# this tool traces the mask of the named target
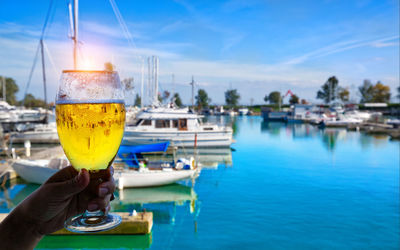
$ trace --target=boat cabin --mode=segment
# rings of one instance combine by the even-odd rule
[[[134,126],[141,127],[149,127],[158,129],[163,128],[176,128],[180,131],[186,131],[188,130],[188,119],[157,119],[153,120],[149,119],[138,119]],[[193,126],[197,126],[199,123],[197,120],[193,121],[189,121]]]

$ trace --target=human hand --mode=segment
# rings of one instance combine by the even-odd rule
[[[111,167],[101,173],[102,182],[97,179],[91,179],[87,170],[83,169],[78,173],[71,165],[59,171],[51,177],[39,188],[22,202],[15,210],[21,216],[30,224],[35,225],[37,232],[42,235],[51,233],[63,228],[65,221],[69,218],[84,212],[87,209],[91,211],[100,209],[107,213],[110,208],[109,203],[115,188],[115,183],[113,179],[113,168]]]

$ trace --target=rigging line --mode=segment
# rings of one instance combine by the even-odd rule
[[[120,25],[124,32],[127,37],[127,39],[131,46],[135,47],[136,49],[136,46],[128,29],[126,23],[125,23],[123,18],[114,0],[109,0],[115,14]]]
[[[48,21],[49,23],[48,28],[47,26],[45,33],[44,31],[43,37],[46,36],[53,22],[56,12],[57,9],[55,3],[53,6],[53,10],[51,11],[51,15],[49,21]]]
[[[51,64],[55,74],[57,77],[58,80],[60,76],[59,74],[61,73],[59,73],[60,71],[56,66],[52,57],[50,53],[46,43],[43,42],[44,47],[45,49],[50,62],[50,64]]]
[[[49,9],[48,9],[45,20],[42,30],[40,38],[35,55],[33,64],[29,75],[25,90],[23,101],[23,106],[25,103],[25,98],[30,85],[31,81],[34,71],[37,61],[40,46],[40,42],[43,38],[46,30],[47,24],[49,20],[51,12],[51,11],[53,8],[53,6],[54,0],[51,0],[50,3]]]
[[[127,39],[129,44],[133,49],[137,51],[137,48],[132,36],[118,8],[114,0],[109,0],[110,3],[114,13],[123,31],[123,32]],[[136,56],[143,61],[143,59],[141,55],[139,54],[136,55]],[[143,63],[142,61],[141,63]]]
[[[40,40],[42,40],[44,36],[46,30],[47,24],[49,20],[51,12],[51,11],[53,7],[54,0],[51,0],[50,3],[50,5],[47,13],[46,16],[43,28],[42,27],[41,37],[40,35]]]
[[[23,107],[25,103],[25,98],[27,94],[27,92],[29,88],[34,71],[37,61],[40,47],[40,43],[39,41],[37,48],[34,59],[33,63],[28,79],[25,90],[23,101]]]

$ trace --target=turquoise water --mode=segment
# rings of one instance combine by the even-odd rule
[[[134,190],[125,190],[117,195],[118,199],[113,202],[113,209],[117,211],[125,211],[145,209],[154,212],[154,223],[152,235],[130,237],[128,241],[104,236],[100,239],[117,249],[127,248],[174,249],[386,249],[400,249],[399,184],[399,141],[391,141],[386,137],[372,137],[356,132],[347,132],[343,130],[321,130],[308,125],[287,125],[279,123],[264,123],[260,117],[239,117],[234,121],[235,137],[236,143],[232,152],[221,152],[221,157],[217,153],[207,161],[217,160],[220,164],[211,164],[203,169],[193,188],[190,182],[164,187]],[[16,203],[36,187],[30,185],[20,184],[9,188],[10,193]],[[38,246],[42,248],[52,248],[56,245],[47,238]],[[0,206],[0,212],[8,211],[9,207],[3,202]],[[58,247],[67,246],[64,238],[60,237]],[[86,240],[68,237],[69,242]],[[97,247],[82,244],[78,247],[83,248]],[[209,118],[218,121],[226,118]],[[133,242],[145,242],[138,245]]]

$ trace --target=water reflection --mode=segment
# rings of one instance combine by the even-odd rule
[[[363,148],[374,147],[380,147],[384,146],[388,143],[389,137],[385,135],[375,135],[371,136],[361,132],[353,131],[347,131],[346,129],[330,128],[320,129],[316,126],[313,126],[309,124],[289,124],[282,122],[268,122],[262,121],[260,127],[262,133],[265,133],[272,137],[284,136],[293,140],[320,137],[323,145],[327,150],[333,152],[342,141],[357,140]]]
[[[40,186],[38,185],[33,184],[17,183],[14,181],[13,183],[9,183],[9,185],[0,188],[0,212],[3,213],[7,213],[9,212],[24,199],[37,188]]]
[[[330,151],[334,151],[334,150],[336,146],[340,131],[336,130],[332,130],[326,129],[324,130],[322,130],[322,140],[324,147]]]
[[[179,184],[173,184],[165,186],[145,188],[126,189],[116,192],[117,199],[111,203],[112,210],[122,212],[142,211],[145,209],[153,212],[153,221],[157,224],[175,224],[177,213],[177,207],[179,206],[187,209],[187,213],[192,215],[195,221],[199,213],[199,205],[197,201],[197,195],[192,187]]]
[[[239,133],[238,118],[235,116],[227,116],[223,115],[225,116],[207,116],[203,117],[202,122],[205,123],[209,122],[211,123],[215,123],[219,125],[229,126],[232,127],[233,132],[233,136],[237,135]]]
[[[113,207],[120,209],[125,206],[132,204],[159,203],[166,202],[174,202],[178,204],[182,204],[187,201],[193,201],[197,200],[197,195],[192,187],[187,186],[179,184],[172,184],[170,185],[157,187],[147,188],[124,189],[117,192],[117,196],[118,198],[117,202],[113,203]]]
[[[233,165],[232,158],[232,149],[228,147],[222,148],[196,148],[198,149],[190,148],[178,148],[175,152],[175,159],[184,158],[189,158],[193,156],[199,164],[199,167],[204,168],[212,168],[216,169],[219,165],[230,167]],[[166,154],[162,155],[158,154],[146,154],[146,159],[157,161],[161,159],[167,161],[174,161],[174,154],[172,151],[170,154]]]
[[[199,148],[195,150],[192,148],[188,148],[186,149],[182,148],[177,150],[177,158],[183,157],[187,157],[191,155],[195,155],[202,168],[216,168],[220,165],[231,167],[233,165],[232,158],[232,153],[231,148]]]

